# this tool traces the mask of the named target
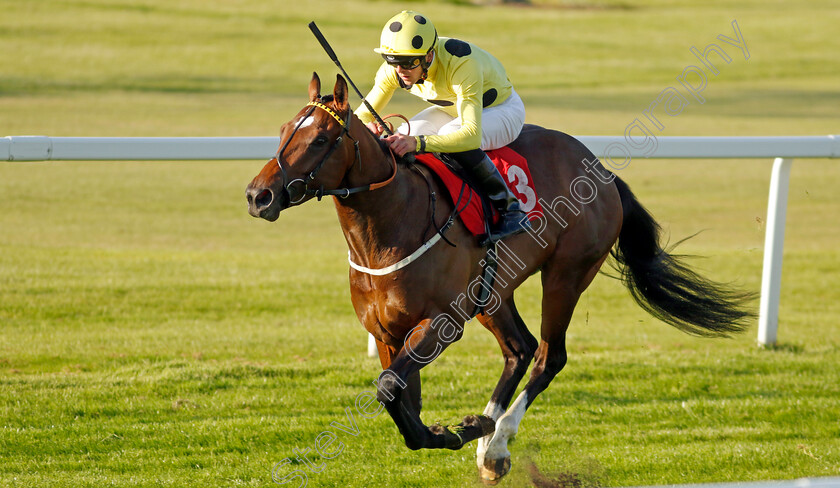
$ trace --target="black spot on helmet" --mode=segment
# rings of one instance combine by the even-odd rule
[[[388,20],[381,33],[380,44],[374,51],[382,55],[399,56],[423,56],[433,49],[437,41],[437,32],[431,21],[426,17],[414,11],[403,11]]]

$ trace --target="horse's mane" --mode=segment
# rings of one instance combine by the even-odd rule
[[[381,139],[368,129],[368,130],[375,139],[379,146],[383,154],[388,158],[390,158],[391,154],[388,144],[382,139]],[[402,157],[397,157],[396,159],[397,163],[406,167],[410,166],[411,164],[406,158]]]

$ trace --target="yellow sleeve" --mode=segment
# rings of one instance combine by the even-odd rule
[[[394,92],[399,86],[394,68],[387,65],[387,63],[383,63],[378,70],[375,77],[374,86],[368,94],[366,99],[376,112],[381,112],[392,98]],[[353,112],[366,124],[375,120],[372,114],[363,103]]]
[[[483,76],[480,64],[469,58],[465,58],[464,62],[452,72],[450,81],[452,89],[456,96],[456,108],[461,121],[461,128],[454,132],[444,135],[426,135],[426,152],[460,152],[480,148],[482,137],[481,129]]]

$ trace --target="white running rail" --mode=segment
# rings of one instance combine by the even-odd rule
[[[822,136],[743,137],[651,137],[591,136],[578,137],[595,155],[613,162],[620,159],[623,168],[633,158],[688,159],[774,158],[768,203],[767,223],[759,315],[758,344],[771,345],[776,343],[781,285],[782,257],[790,170],[794,158],[840,158],[840,135]],[[0,161],[91,160],[119,161],[134,160],[228,160],[271,159],[279,144],[279,137],[78,137],[8,136],[0,140]],[[376,355],[376,347],[371,336],[368,346],[368,355]]]

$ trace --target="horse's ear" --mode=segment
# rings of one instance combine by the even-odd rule
[[[309,91],[310,101],[315,101],[320,98],[320,91],[321,85],[320,80],[317,73],[313,72],[313,76],[310,82],[309,87]]]
[[[337,78],[336,84],[334,88],[334,99],[336,107],[340,112],[344,112],[348,110],[348,86],[344,78],[339,74]]]

